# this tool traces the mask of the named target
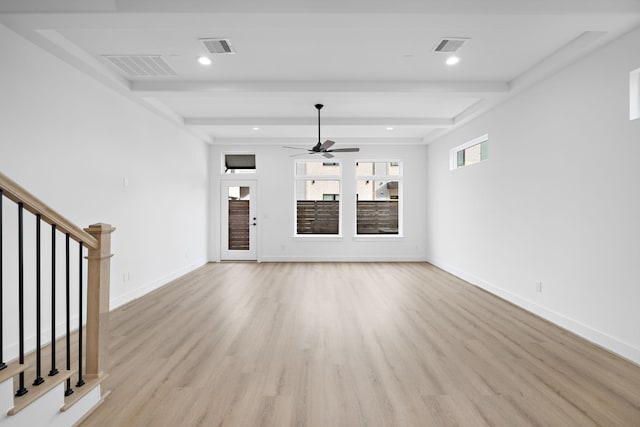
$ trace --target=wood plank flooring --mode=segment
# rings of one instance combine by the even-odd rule
[[[317,426],[640,426],[640,368],[430,265],[421,263],[211,263],[163,288],[111,313],[110,397],[81,426]]]

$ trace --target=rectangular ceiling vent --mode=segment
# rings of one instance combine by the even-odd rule
[[[455,52],[461,48],[470,38],[445,38],[440,40],[434,50],[435,52],[439,52],[450,53]]]
[[[126,75],[132,77],[159,77],[176,76],[176,73],[162,57],[161,55],[103,55],[104,58]]]
[[[200,39],[201,42],[210,54],[234,54],[235,52],[228,39],[216,38],[208,38],[204,39]]]

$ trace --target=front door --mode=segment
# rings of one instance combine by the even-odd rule
[[[256,181],[222,181],[221,188],[221,246],[221,260],[257,260],[256,241],[257,216],[256,211]]]

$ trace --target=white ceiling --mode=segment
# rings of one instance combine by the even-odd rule
[[[230,138],[250,138],[255,142],[291,138],[285,142],[307,144],[317,139],[315,103],[323,103],[322,138],[399,138],[426,142],[476,116],[640,24],[640,0],[445,0],[419,0],[329,2],[282,0],[268,2],[184,0],[108,0],[80,1],[4,0],[0,5],[0,21],[94,78],[210,142],[228,142]],[[169,77],[128,77],[104,59],[102,55],[161,55],[177,74]],[[195,59],[206,51],[197,39],[211,37],[228,37],[237,54],[214,56],[211,67],[200,66]],[[448,55],[432,51],[442,37],[465,37],[470,39],[458,53],[461,62],[452,68],[443,64]]]

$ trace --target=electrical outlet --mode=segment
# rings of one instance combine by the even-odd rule
[[[538,292],[542,292],[542,283],[541,281],[537,281],[536,284],[536,291]]]

